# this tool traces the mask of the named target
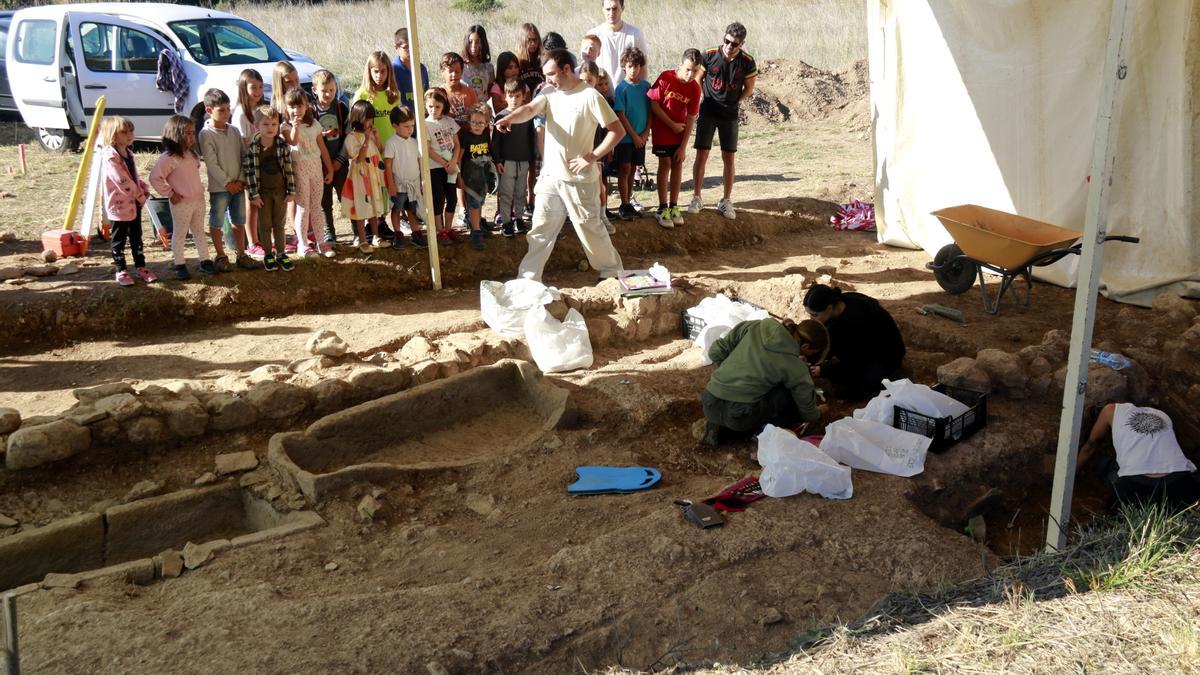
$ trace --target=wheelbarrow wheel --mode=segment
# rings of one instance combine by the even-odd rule
[[[951,294],[956,295],[966,292],[975,284],[978,267],[976,263],[963,255],[961,248],[956,244],[948,244],[940,249],[935,257],[933,266],[936,281],[942,289]]]

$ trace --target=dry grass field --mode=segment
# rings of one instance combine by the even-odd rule
[[[679,54],[688,47],[704,48],[717,44],[727,23],[738,20],[748,28],[747,51],[760,60],[783,58],[799,59],[825,70],[843,70],[866,56],[865,7],[861,0],[789,0],[783,4],[766,0],[744,0],[723,4],[698,0],[673,0],[669,2],[627,1],[625,20],[643,30],[649,44],[651,69],[673,67]],[[259,25],[284,47],[304,52],[335,72],[347,88],[358,87],[367,54],[376,49],[392,53],[394,30],[405,25],[403,3],[376,1],[353,3],[326,3],[298,9],[296,3],[237,3],[231,10]],[[533,22],[542,32],[555,31],[564,36],[570,48],[575,49],[583,34],[603,21],[601,0],[508,0],[499,10],[482,15],[453,9],[450,0],[417,0],[422,60],[431,69],[441,52],[460,51],[467,26],[478,23],[487,28],[493,59],[501,52],[513,49],[518,40],[518,28],[525,22]],[[306,20],[297,20],[297,12],[303,12]]]

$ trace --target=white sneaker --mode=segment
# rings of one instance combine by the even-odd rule
[[[629,200],[629,204],[635,209],[639,211],[643,210],[641,205],[637,200],[635,196],[631,195]]]
[[[382,248],[386,248],[391,247],[392,243],[380,237],[376,236],[372,239],[371,243],[372,247],[377,249]]]
[[[687,209],[687,212],[691,214],[696,214],[700,213],[703,207],[703,203],[701,197],[698,195],[694,195],[691,200]]]
[[[670,208],[670,214],[673,224],[677,226],[684,225],[685,221],[681,211],[677,206]]]
[[[736,212],[731,202],[727,199],[722,198],[718,203],[717,208],[718,212],[728,220],[736,220]]]
[[[659,226],[668,229],[675,227],[671,216],[671,211],[670,207],[654,211],[654,216]]]
[[[616,233],[616,229],[609,219],[606,214],[602,213],[601,215],[601,219],[603,223],[608,234],[612,235]]]

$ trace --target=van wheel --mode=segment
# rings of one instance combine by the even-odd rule
[[[74,152],[78,150],[82,139],[71,129],[59,129],[37,128],[36,132],[39,143],[45,151],[56,153]]]

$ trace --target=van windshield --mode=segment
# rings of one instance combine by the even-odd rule
[[[197,62],[203,65],[232,65],[280,61],[288,58],[281,48],[252,23],[239,19],[196,19],[172,22],[168,24]]]

